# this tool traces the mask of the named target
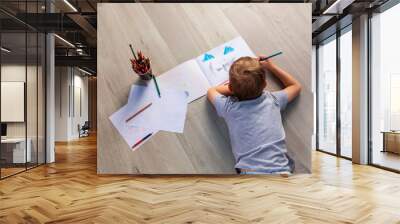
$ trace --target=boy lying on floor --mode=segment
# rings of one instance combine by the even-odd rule
[[[291,174],[294,168],[294,162],[288,155],[285,140],[285,134],[282,122],[281,112],[285,109],[286,105],[301,93],[301,85],[292,75],[275,65],[270,59],[265,61],[260,61],[260,58],[242,57],[235,61],[230,68],[229,73],[229,84],[213,87],[208,90],[207,95],[208,99],[214,106],[219,116],[223,118],[227,124],[229,131],[231,141],[232,149],[236,162],[235,168],[242,174],[280,174],[285,176]],[[279,91],[271,92],[264,90],[267,84],[265,78],[265,73],[269,71],[282,82],[285,88]]]

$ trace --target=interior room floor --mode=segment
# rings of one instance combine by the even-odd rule
[[[373,163],[378,165],[391,168],[391,169],[400,170],[400,154],[397,154],[389,152],[383,152],[376,150],[373,154]]]
[[[34,163],[29,164],[28,162],[27,167],[25,167],[25,164],[18,164],[18,166],[14,167],[10,166],[2,167],[1,170],[1,176],[2,178],[17,174],[18,173],[25,171],[27,169],[31,169],[36,167],[37,165]]]
[[[11,167],[10,169],[10,167],[4,168],[5,167],[1,168],[1,175],[2,177],[6,177],[17,173],[21,172],[25,170],[25,167],[21,168],[15,168]]]
[[[92,136],[75,142],[56,144],[56,163],[42,166],[0,181],[0,223],[120,223],[305,223],[400,223],[400,215],[400,175],[369,166],[353,165],[350,161],[338,158],[319,152],[313,152],[313,174],[296,175],[286,178],[275,176],[158,176],[96,175],[96,137]]]

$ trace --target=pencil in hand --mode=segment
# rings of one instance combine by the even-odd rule
[[[258,59],[261,61],[264,61],[277,56],[283,53],[284,52],[279,52],[275,53],[269,56]]]

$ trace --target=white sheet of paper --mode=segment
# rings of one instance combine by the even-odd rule
[[[196,60],[200,67],[203,73],[208,80],[211,86],[216,86],[228,81],[229,77],[229,71],[230,67],[234,61],[241,57],[246,56],[254,57],[256,56],[241,36],[236,38],[221,45],[203,54],[196,58]]]
[[[130,92],[128,98],[128,102],[127,104],[133,103],[139,106],[157,97],[158,97],[155,86],[152,80],[148,80],[150,81],[145,85],[137,85],[133,84],[131,87]]]
[[[151,100],[151,106],[150,106],[132,119],[127,123],[131,126],[140,127],[144,127],[149,128],[155,130],[161,130],[180,133],[183,133],[184,125],[186,117],[187,107],[187,102],[188,94],[186,91],[178,90],[168,90],[164,88],[161,92],[161,98],[157,97]],[[139,111],[142,107],[136,110]],[[146,103],[146,105],[150,104]]]
[[[164,89],[174,89],[187,91],[189,95],[188,98],[188,102],[191,102],[203,96],[207,91],[210,85],[206,77],[204,76],[202,71],[196,61],[192,59],[181,64],[164,73],[157,77],[157,80],[162,93]]]
[[[152,134],[153,137],[156,134],[157,130],[153,130],[148,128],[129,126],[126,122],[126,118],[130,113],[130,109],[129,111],[128,105],[125,105],[116,112],[112,114],[109,118],[122,137],[123,137],[126,142],[133,151],[139,148],[140,144],[141,145],[151,138],[152,137],[150,137],[143,141],[139,144],[136,144],[139,142],[148,135]]]

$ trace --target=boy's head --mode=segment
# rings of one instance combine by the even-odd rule
[[[261,95],[263,91],[266,86],[265,75],[265,71],[261,66],[259,61],[255,58],[249,57],[241,57],[234,62],[230,68],[229,73],[229,87],[236,97],[240,100],[247,100],[256,98]]]

